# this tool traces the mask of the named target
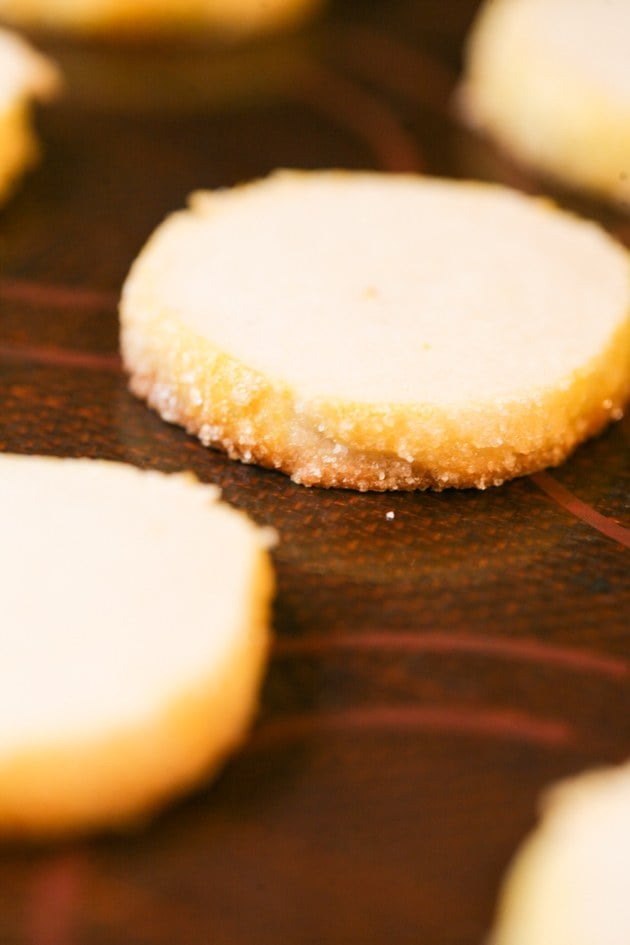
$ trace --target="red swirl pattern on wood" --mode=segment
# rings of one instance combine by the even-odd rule
[[[574,736],[570,726],[565,722],[537,718],[505,709],[489,707],[477,709],[458,705],[441,706],[374,705],[337,712],[322,712],[315,714],[286,715],[259,727],[250,745],[251,749],[268,748],[271,744],[333,733],[366,734],[381,733],[410,734],[426,732],[432,734],[505,739],[518,742],[528,742],[549,747],[557,747],[569,743]]]
[[[75,853],[69,852],[51,855],[37,871],[33,879],[29,907],[29,932],[26,945],[72,945],[77,941],[76,930],[76,909],[86,877],[87,865],[83,857]]]
[[[323,656],[334,650],[371,651],[392,650],[417,653],[426,652],[446,654],[474,654],[504,660],[553,666],[569,672],[592,674],[623,681],[630,680],[630,661],[566,646],[560,647],[532,638],[518,638],[483,636],[474,636],[467,634],[427,633],[392,631],[364,631],[359,634],[338,634],[318,637],[311,635],[307,637],[294,639],[285,637],[276,641],[273,652],[275,657],[281,659],[304,655]]]
[[[630,549],[630,530],[614,520],[600,513],[589,504],[579,499],[548,473],[542,472],[531,477],[537,486],[560,506],[591,527],[596,529],[609,538]]]

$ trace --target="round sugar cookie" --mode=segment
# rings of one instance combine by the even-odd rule
[[[487,0],[474,26],[468,46],[465,74],[460,94],[464,117],[487,133],[517,159],[571,187],[590,191],[630,210],[630,2],[624,0]]]
[[[626,945],[630,940],[630,903],[628,897],[630,870],[630,764],[619,767],[590,772],[572,779],[553,789],[544,806],[542,822],[524,844],[511,867],[500,898],[494,933],[488,945]]]
[[[0,836],[39,838],[123,826],[146,818],[170,799],[212,774],[243,739],[254,712],[268,648],[268,624],[272,580],[265,535],[242,514],[218,501],[218,491],[185,475],[170,476],[113,463],[13,456],[0,454],[0,517],[5,535],[0,573],[2,600],[0,680]]]
[[[0,18],[15,24],[82,33],[140,33],[168,32],[203,28],[223,39],[236,39],[293,26],[308,16],[321,4],[322,0],[0,0]]]
[[[54,66],[45,58],[36,52],[24,41],[10,32],[0,28],[0,202],[6,197],[20,175],[36,158],[37,148],[32,128],[31,105],[35,99],[49,99],[58,88],[59,78]]]
[[[628,254],[599,228],[505,188],[408,176],[339,172],[284,172],[244,187],[193,196],[189,209],[172,215],[148,242],[128,277],[121,300],[121,348],[133,391],[170,420],[237,458],[282,470],[302,484],[374,490],[485,486],[559,462],[582,440],[619,416],[630,393],[630,263]]]

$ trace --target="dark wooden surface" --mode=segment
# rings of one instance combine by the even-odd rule
[[[217,51],[200,40],[187,46],[127,47],[41,41],[56,55],[68,79],[66,97],[39,117],[46,159],[0,215],[0,450],[101,457],[169,471],[187,469],[222,486],[227,498],[279,532],[276,644],[257,725],[247,748],[212,785],[136,835],[41,849],[0,848],[0,942],[4,945],[398,945],[481,945],[490,923],[498,881],[517,843],[533,822],[537,795],[546,783],[590,765],[620,760],[630,753],[630,635],[628,631],[628,420],[623,420],[557,470],[482,493],[368,495],[304,490],[277,474],[231,463],[160,420],[128,394],[117,356],[116,299],[127,268],[153,227],[193,189],[231,184],[281,166],[408,169],[500,180],[534,192],[545,187],[458,126],[448,105],[474,0],[337,0],[324,18],[299,35],[237,52]],[[568,197],[564,203],[598,217],[630,243],[630,220]]]

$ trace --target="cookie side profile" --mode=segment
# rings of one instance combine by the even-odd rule
[[[194,196],[189,209],[171,216],[156,232],[131,270],[121,301],[121,348],[133,391],[163,415],[235,458],[282,470],[302,484],[376,490],[486,486],[562,461],[577,444],[619,416],[630,393],[630,268],[627,253],[597,227],[504,188],[384,174],[284,172],[238,189]]]
[[[0,0],[0,17],[11,23],[41,28],[91,34],[145,33],[183,31],[200,28],[226,40],[243,38],[293,26],[315,11],[321,5],[321,0],[196,0],[68,0]]]
[[[59,87],[59,77],[53,65],[45,58],[37,53],[26,43],[10,32],[0,28],[0,202],[9,194],[22,172],[32,164],[37,156],[37,146],[32,128],[31,107],[34,100],[46,100],[53,96]]]
[[[625,766],[594,771],[569,780],[554,788],[545,800],[542,821],[520,849],[510,869],[500,899],[495,929],[488,945],[623,945],[630,941],[630,903],[628,899],[628,878],[630,874],[630,764]]]
[[[468,44],[464,77],[459,95],[462,114],[467,122],[483,131],[519,161],[569,187],[590,192],[630,211],[630,5],[624,0],[505,0],[487,0],[474,26]]]
[[[213,773],[244,738],[255,710],[269,643],[269,609],[273,583],[265,536],[243,515],[218,501],[217,489],[197,483],[191,475],[168,476],[101,461],[51,459],[0,455],[0,513],[13,538],[2,555],[2,659],[0,670],[0,836],[41,838],[134,825]]]

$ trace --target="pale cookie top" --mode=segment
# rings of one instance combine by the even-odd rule
[[[57,90],[60,78],[55,68],[47,59],[36,52],[24,41],[13,33],[0,28],[0,110],[13,105],[15,101],[25,97],[47,98]]]
[[[136,265],[125,301],[137,311],[169,311],[217,347],[265,374],[285,381],[304,397],[345,398],[360,402],[437,403],[445,408],[535,395],[537,389],[559,385],[604,348],[630,313],[630,267],[627,254],[595,226],[555,210],[545,204],[498,187],[372,174],[283,172],[266,181],[231,191],[193,197],[191,210],[171,217],[158,231]]]
[[[248,600],[265,536],[241,514],[218,502],[218,491],[187,476],[169,476],[104,462],[0,456],[0,520],[11,539],[0,552],[2,601],[0,684],[0,756],[75,738],[92,738],[147,720],[185,690],[221,674],[234,646],[248,633]]]
[[[502,27],[508,31],[516,49],[526,41],[527,49],[537,48],[544,52],[548,60],[554,59],[556,67],[564,66],[566,71],[580,76],[581,82],[585,79],[608,98],[630,107],[630,3],[626,0],[511,0],[507,2],[503,1]]]
[[[630,906],[628,902],[628,878],[630,874],[630,764],[620,767],[591,772],[563,783],[551,793],[542,824],[526,843],[515,863],[501,905],[500,920],[491,941],[492,945],[624,945],[630,941]]]

